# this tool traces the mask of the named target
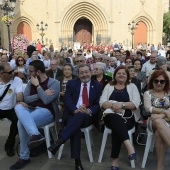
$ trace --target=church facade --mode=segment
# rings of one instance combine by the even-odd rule
[[[11,37],[16,34],[25,34],[30,41],[37,41],[37,39],[42,39],[42,31],[37,30],[36,24],[40,25],[43,20],[43,27],[47,22],[48,26],[47,30],[43,31],[44,36],[43,37],[44,45],[49,46],[52,42],[55,48],[59,48],[63,44],[73,46],[75,42],[91,44],[110,44],[115,42],[122,43],[126,47],[130,47],[133,43],[135,47],[139,43],[148,43],[157,45],[160,42],[162,42],[163,18],[163,14],[169,6],[169,0],[105,0],[107,1],[99,0],[29,0],[18,0],[16,4],[14,21],[10,27]],[[6,25],[1,23],[1,45],[8,48],[8,37]],[[129,30],[128,26],[129,22],[131,24]],[[134,22],[134,30],[132,27]],[[135,27],[137,23],[138,27]]]

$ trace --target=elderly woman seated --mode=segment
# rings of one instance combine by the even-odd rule
[[[112,80],[113,79],[109,76],[105,75],[106,67],[105,63],[100,62],[96,62],[94,66],[94,76],[93,74],[92,79],[98,80],[97,81],[102,85],[103,89],[104,89],[104,88],[107,84],[108,82]]]
[[[124,66],[122,65],[118,67],[117,67],[113,75],[113,79],[110,83],[106,85],[103,91],[102,95],[100,99],[100,104],[101,108],[105,110],[103,113],[104,113],[104,121],[106,126],[111,129],[112,133],[111,132],[112,142],[112,147],[111,151],[112,163],[111,170],[119,170],[119,163],[118,159],[122,143],[124,143],[126,148],[128,152],[128,156],[129,160],[137,159],[136,158],[136,154],[134,149],[129,139],[128,132],[128,130],[132,129],[135,125],[135,121],[139,120],[140,116],[139,112],[134,111],[138,109],[140,102],[140,96],[137,87],[132,83],[130,83],[130,77],[128,69]]]
[[[156,149],[157,161],[157,170],[163,170],[164,168],[164,157],[167,145],[170,146],[170,130],[169,126],[170,122],[170,99],[169,78],[165,71],[163,70],[155,70],[151,75],[150,80],[149,78],[148,88],[149,90],[144,93],[144,105],[147,112],[151,114],[151,116],[148,122],[148,127],[151,131],[155,133],[156,141],[155,145]]]

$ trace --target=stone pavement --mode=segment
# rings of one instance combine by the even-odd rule
[[[94,143],[93,152],[94,162],[90,164],[87,151],[85,141],[86,140],[82,139],[82,144],[81,159],[85,170],[110,170],[111,162],[110,154],[111,144],[111,140],[110,135],[109,135],[103,158],[102,163],[98,163],[98,158],[100,150],[101,143],[102,137],[102,133],[99,132],[95,129],[93,129],[93,137]],[[31,163],[27,165],[24,169],[25,170],[73,170],[75,169],[74,165],[74,161],[70,157],[70,151],[69,147],[70,145],[69,141],[67,141],[64,147],[63,153],[61,159],[62,160],[57,160],[57,156],[55,156],[51,159],[48,159],[47,153],[45,153],[37,157],[33,158],[31,158]],[[17,153],[14,157],[10,157],[6,156],[6,154],[4,150],[4,145],[9,129],[10,122],[6,121],[0,121],[0,170],[8,170],[11,165],[15,163],[18,158]],[[127,158],[127,154],[126,150],[124,146],[123,145],[121,150],[120,157],[120,169],[123,170],[128,170],[133,169],[130,167],[130,163]],[[137,154],[137,159],[135,162],[136,167],[135,170],[141,170],[140,166],[141,166],[142,159],[143,157],[144,147],[136,144],[135,147]],[[156,168],[156,156],[155,151],[152,153],[150,153],[146,164],[146,168],[142,170],[155,170]],[[170,157],[169,159],[170,153],[168,149],[165,156],[165,170],[169,170],[170,168]],[[17,140],[18,142],[18,137]]]

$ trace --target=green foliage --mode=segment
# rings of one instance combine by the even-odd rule
[[[163,31],[169,38],[170,36],[170,12],[168,12],[164,14],[163,21]]]

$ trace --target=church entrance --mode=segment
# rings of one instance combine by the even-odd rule
[[[81,18],[77,20],[74,26],[74,38],[75,36],[74,41],[76,42],[80,42],[81,45],[87,44],[85,45],[90,45],[90,44],[92,41],[92,24],[90,20],[84,17],[81,17]]]

